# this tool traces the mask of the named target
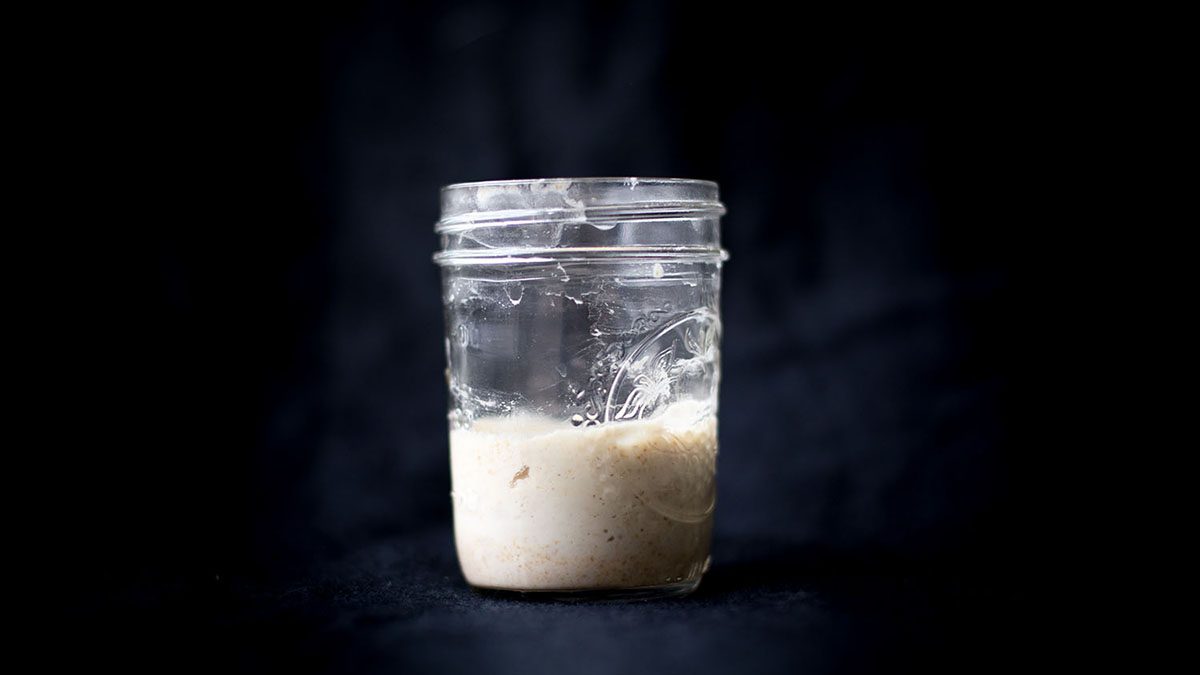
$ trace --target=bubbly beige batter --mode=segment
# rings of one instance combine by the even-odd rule
[[[680,401],[650,419],[614,422],[585,428],[530,415],[479,419],[471,428],[451,431],[451,457],[456,543],[461,567],[468,582],[479,587],[518,590],[584,590],[657,586],[698,580],[707,564],[715,496],[716,420],[701,404]]]

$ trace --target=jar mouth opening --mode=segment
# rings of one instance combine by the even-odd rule
[[[541,183],[580,183],[598,185],[608,184],[621,185],[625,187],[655,184],[665,185],[670,184],[678,185],[685,184],[700,186],[706,186],[712,189],[715,194],[718,187],[717,183],[709,180],[671,177],[623,177],[603,176],[601,177],[557,177],[529,179],[508,179],[458,182],[446,185],[441,188],[442,192],[474,187],[489,186],[503,187],[508,186],[523,186]]]
[[[549,222],[598,222],[676,219],[721,216],[726,210],[719,200],[718,185],[712,181],[680,178],[584,177],[501,180],[457,183],[445,186],[441,189],[441,216],[434,229],[439,233],[467,230],[476,227],[491,227]]]

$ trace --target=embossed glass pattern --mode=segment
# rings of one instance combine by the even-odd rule
[[[719,219],[723,211],[715,183],[681,179],[579,178],[458,184],[442,189],[441,250],[435,257],[443,271],[455,536],[460,563],[468,582],[478,587],[531,592],[642,595],[682,593],[693,590],[707,566],[715,490],[717,392],[720,373],[720,267],[726,256],[719,242]]]

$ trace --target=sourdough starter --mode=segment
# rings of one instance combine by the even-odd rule
[[[697,403],[683,402],[669,406],[650,419],[612,422],[587,428],[529,415],[478,419],[470,428],[451,431],[451,461],[456,542],[460,564],[468,582],[478,587],[520,590],[579,590],[657,586],[698,580],[707,563],[715,494],[716,419]]]

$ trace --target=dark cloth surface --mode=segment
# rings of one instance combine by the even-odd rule
[[[812,551],[784,550],[768,541],[717,539],[713,566],[696,592],[688,597],[654,601],[566,602],[484,594],[468,588],[458,572],[449,531],[437,529],[379,541],[282,585],[215,576],[174,586],[155,585],[144,595],[126,593],[95,615],[78,615],[76,625],[106,625],[98,654],[120,655],[121,662],[166,667],[192,666],[213,672],[490,673],[664,673],[1011,672],[1035,658],[1047,640],[1037,594],[1013,577],[971,575],[955,569],[908,571],[864,568],[841,561],[823,560]]]

